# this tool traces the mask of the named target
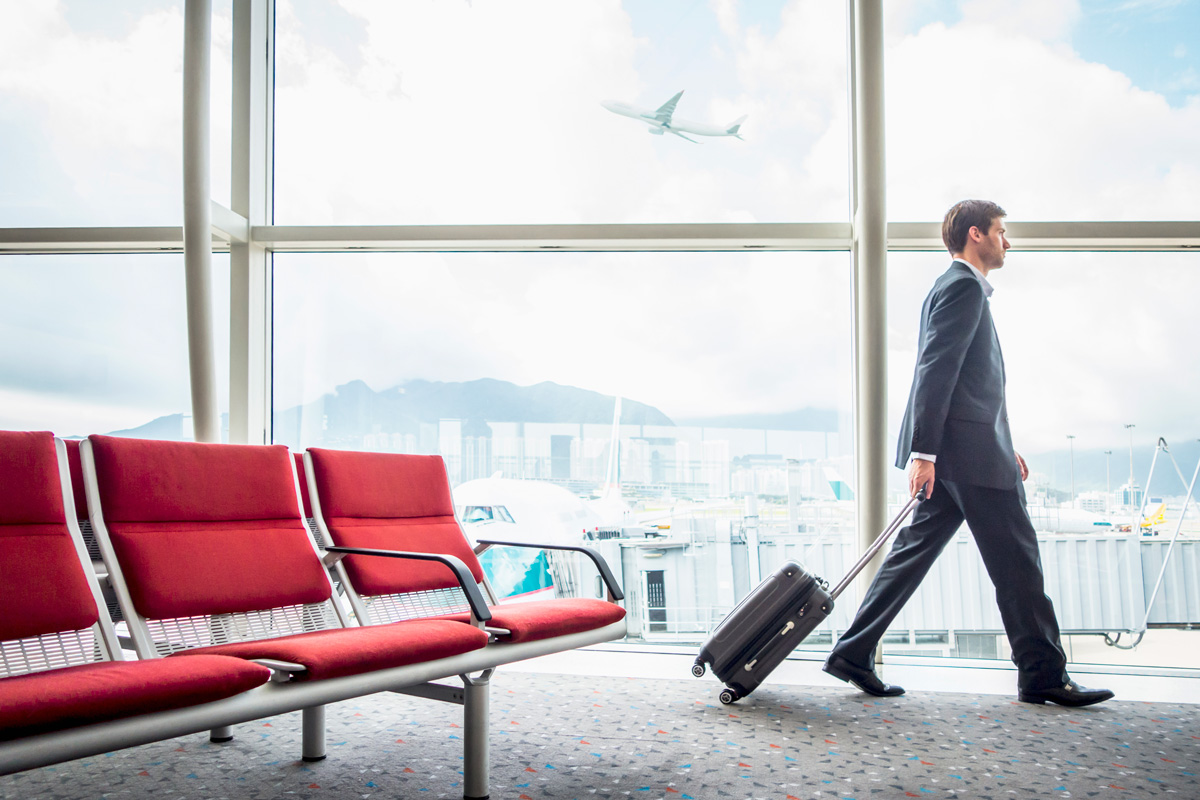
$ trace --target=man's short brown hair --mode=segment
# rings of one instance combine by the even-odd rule
[[[951,254],[961,253],[965,247],[969,231],[973,227],[978,227],[980,231],[987,234],[994,219],[1006,217],[1006,212],[998,205],[990,201],[976,200],[963,200],[953,206],[947,213],[943,221],[942,232],[943,241]]]

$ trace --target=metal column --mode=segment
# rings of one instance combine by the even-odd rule
[[[302,709],[302,760],[306,762],[314,762],[326,759],[326,714],[324,705],[318,705]]]
[[[492,670],[488,669],[476,677],[461,674],[465,689],[464,715],[464,800],[482,800],[489,797],[490,769],[489,729],[490,699],[489,693]]]
[[[247,242],[230,242],[230,330],[229,441],[236,443],[263,444],[270,443],[271,255],[249,235],[253,227],[271,224],[272,149],[272,94],[273,32],[274,3],[270,0],[240,0],[233,5],[232,150],[231,210],[247,221]]]
[[[855,386],[856,501],[859,542],[865,549],[886,523],[886,474],[889,462],[886,417],[887,366],[886,305],[886,187],[884,121],[884,46],[882,0],[852,0],[850,11],[853,196],[853,299]],[[863,589],[877,570],[883,556],[877,556],[859,577]]]
[[[210,0],[187,0],[185,8],[185,34],[183,68],[183,188],[185,277],[192,412],[195,440],[199,442],[218,442],[220,438],[212,316],[210,130],[210,88],[211,4]]]

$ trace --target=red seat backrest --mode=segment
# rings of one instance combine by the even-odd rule
[[[329,582],[300,516],[290,455],[286,447],[156,441],[93,435],[89,437],[94,457],[103,519],[136,608],[145,618],[156,619],[249,611],[320,602],[330,598]]]
[[[76,518],[85,521],[88,517],[80,451],[81,440],[64,439],[68,457],[71,485],[75,509]]]
[[[294,457],[302,504],[304,517],[307,519],[313,516],[310,499],[308,484],[306,476],[303,454],[297,452]]]
[[[440,456],[370,453],[310,448],[321,511],[335,544],[343,546],[439,553],[458,557],[468,566],[477,582],[483,579],[482,568],[454,515],[453,503],[444,463]],[[347,572],[356,590],[362,595],[380,595],[456,587],[458,583],[449,569],[437,563],[385,558],[358,558],[351,556],[345,560]]]
[[[52,633],[87,629],[99,619],[94,596],[88,583],[74,542],[67,528],[56,447],[52,432],[0,432],[0,640],[6,641]]]

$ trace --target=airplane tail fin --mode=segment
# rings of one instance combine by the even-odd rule
[[[603,497],[607,498],[615,493],[618,498],[621,494],[620,479],[620,422],[622,410],[622,399],[619,394],[615,399],[614,414],[611,433],[609,458],[607,466]]]
[[[748,115],[744,115],[728,125],[725,134],[734,136],[740,139],[743,139],[739,133],[739,130],[742,123],[747,119]]]

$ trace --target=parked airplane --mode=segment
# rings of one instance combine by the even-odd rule
[[[650,126],[648,132],[657,136],[668,132],[694,143],[699,142],[683,134],[688,133],[697,135],[714,137],[731,136],[741,139],[739,130],[747,115],[743,116],[726,126],[699,123],[674,118],[675,109],[683,93],[682,90],[656,110],[641,108],[617,101],[606,101],[600,104],[611,112],[638,120]]]
[[[621,398],[615,400],[609,460],[603,493],[596,499],[584,499],[573,494],[564,487],[544,481],[505,478],[498,472],[490,477],[465,482],[453,489],[454,502],[465,532],[472,541],[480,538],[573,545],[582,544],[589,531],[619,527],[629,519],[629,508],[621,498],[619,470]],[[480,559],[492,587],[504,601],[517,602],[553,596],[555,586],[571,585],[575,580],[569,559],[551,557],[547,551],[495,547],[484,552]]]

